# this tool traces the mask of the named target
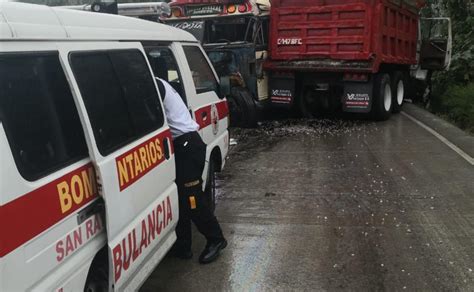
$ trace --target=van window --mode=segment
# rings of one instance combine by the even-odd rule
[[[70,62],[90,119],[98,149],[103,156],[107,155],[133,141],[163,126],[164,118],[154,81],[143,54],[138,50],[118,50],[114,51],[86,52],[71,53]]]
[[[78,161],[86,157],[88,152],[83,132],[71,92],[60,63],[58,53],[22,53],[0,55],[0,118],[4,127],[18,170],[25,179],[32,181],[45,176],[60,168]]]
[[[205,57],[199,47],[195,46],[184,46],[184,51],[191,71],[197,94],[205,92],[216,91],[217,93],[218,84],[214,74]]]
[[[147,56],[152,68],[155,77],[157,77],[166,81],[176,90],[186,104],[187,104],[185,93],[181,79],[181,74],[180,74],[178,65],[174,56],[171,50],[167,47],[150,47],[146,48],[146,52]]]

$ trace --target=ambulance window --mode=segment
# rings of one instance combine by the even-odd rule
[[[10,54],[0,55],[0,108],[0,113],[2,121],[17,167],[24,178],[31,181],[41,178],[65,166],[73,163],[87,156],[88,152],[79,118],[68,83],[59,61],[58,53],[26,54]]]
[[[174,56],[171,50],[167,47],[150,47],[146,49],[147,56],[153,71],[155,77],[157,77],[166,81],[176,90],[186,104],[187,102],[180,74],[178,65]]]
[[[184,46],[184,51],[191,71],[197,94],[205,92],[216,91],[217,93],[218,84],[214,74],[210,66],[199,47],[195,46]]]
[[[71,53],[71,65],[85,103],[98,148],[102,155],[107,155],[133,141],[161,127],[164,122],[164,118],[154,82],[144,57],[139,50],[119,50],[117,51],[109,51],[78,53]]]

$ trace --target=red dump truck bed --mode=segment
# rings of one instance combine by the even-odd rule
[[[270,61],[266,64],[268,69],[315,70],[345,71],[350,70],[370,72],[377,72],[381,64],[416,64],[416,59],[418,28],[418,8],[415,0],[273,0],[271,14]]]

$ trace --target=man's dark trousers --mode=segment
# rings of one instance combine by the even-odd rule
[[[175,245],[175,249],[185,252],[191,250],[192,239],[191,226],[191,220],[193,221],[200,233],[204,235],[209,243],[221,241],[223,237],[222,231],[216,218],[210,209],[202,191],[202,174],[205,166],[206,146],[197,132],[192,132],[180,136],[174,140],[174,144],[176,168],[176,182],[178,187],[179,205],[179,219],[176,230],[177,237],[177,241]]]

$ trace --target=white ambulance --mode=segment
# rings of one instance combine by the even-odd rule
[[[183,96],[192,114],[201,127],[200,132],[208,147],[206,168],[202,179],[212,186],[213,172],[222,169],[228,149],[228,108],[216,75],[201,47],[190,34],[168,26],[126,17],[74,11],[27,4],[5,2],[0,5],[0,291],[70,291],[135,290],[141,285],[175,241],[175,228],[179,215],[172,140],[152,70],[170,83]]]

